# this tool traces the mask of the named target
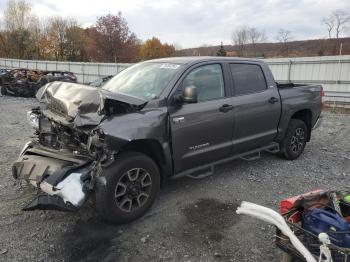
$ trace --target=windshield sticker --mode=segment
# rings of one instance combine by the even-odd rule
[[[177,69],[181,66],[177,64],[165,64],[167,63],[163,64],[159,67],[161,68],[170,69]]]

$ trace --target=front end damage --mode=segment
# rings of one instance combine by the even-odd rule
[[[13,164],[12,171],[15,179],[24,179],[34,186],[38,188],[38,195],[33,201],[23,208],[24,210],[45,209],[52,209],[66,211],[73,211],[82,206],[88,197],[93,187],[95,178],[98,174],[99,170],[98,162],[88,157],[61,151],[44,147],[37,142],[32,142],[27,144],[17,161]]]
[[[61,83],[52,83],[38,91],[38,96],[41,106],[28,112],[27,118],[35,130],[33,140],[27,143],[21,152],[17,161],[13,165],[12,170],[14,179],[24,179],[37,188],[38,192],[34,200],[22,209],[27,210],[43,209],[48,210],[75,211],[84,204],[93,191],[96,180],[101,179],[102,167],[107,166],[114,161],[115,151],[108,149],[105,142],[105,135],[99,125],[110,113],[121,114],[137,109],[141,104],[136,105],[128,104],[124,97],[122,102],[115,99],[112,101],[96,89],[75,84]]]

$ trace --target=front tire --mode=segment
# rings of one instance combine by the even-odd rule
[[[280,146],[281,148],[281,153],[286,159],[291,160],[297,159],[302,153],[303,152],[306,145],[307,135],[307,128],[305,122],[299,119],[291,119],[287,128],[286,134],[285,137]]]
[[[152,159],[145,155],[137,152],[126,152],[118,157],[113,164],[104,169],[103,177],[105,178],[105,184],[101,178],[96,185],[96,208],[99,214],[107,221],[118,224],[127,223],[132,221],[144,215],[153,203],[160,188],[160,176],[158,167]]]
[[[4,86],[0,86],[1,94],[1,95],[5,95],[3,96],[7,95],[7,91],[5,87]]]

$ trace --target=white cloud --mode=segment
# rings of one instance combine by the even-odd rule
[[[350,10],[350,1],[338,0],[257,0],[253,1],[233,0],[118,0],[111,1],[107,0],[89,1],[79,0],[28,0],[33,4],[34,10],[40,17],[59,15],[76,18],[85,27],[93,24],[97,17],[109,13],[116,13],[120,10],[128,22],[131,30],[141,39],[145,39],[155,36],[169,43],[176,43],[184,47],[189,47],[207,44],[218,44],[222,41],[226,44],[232,44],[231,36],[234,29],[241,25],[253,26],[265,31],[270,40],[273,40],[280,27],[291,31],[295,39],[307,39],[326,36],[326,32],[320,20],[336,9]],[[0,0],[0,8],[3,9],[6,0]]]

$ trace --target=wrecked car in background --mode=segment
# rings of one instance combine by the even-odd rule
[[[60,71],[44,71],[24,69],[13,69],[2,75],[0,79],[1,94],[6,95],[18,96],[29,97],[34,97],[37,91],[44,85],[50,82],[56,81],[71,82],[76,82],[77,80],[74,74],[70,72]]]
[[[10,70],[11,69],[8,69],[0,68],[0,77],[3,75],[7,74]]]
[[[75,83],[77,82],[77,78],[74,74],[74,73],[67,71],[45,71],[43,72],[42,73],[44,78],[49,82],[57,81],[66,82],[70,82]]]
[[[11,70],[12,69],[8,69],[0,68],[0,90],[1,88],[1,87],[3,84],[2,85],[3,81],[3,76],[7,75]]]
[[[113,78],[113,75],[111,75],[101,78],[99,78],[87,84],[90,86],[98,87],[102,87],[105,84],[111,79]]]
[[[239,158],[250,160],[259,158],[262,151],[280,154],[290,160],[298,158],[311,138],[311,130],[319,125],[323,90],[320,85],[277,85],[269,68],[263,61],[250,59],[203,57],[186,57],[152,60],[131,66],[114,77],[101,88],[69,83],[53,82],[43,87],[36,93],[41,105],[28,113],[28,119],[35,130],[35,138],[26,144],[12,168],[14,179],[25,179],[38,188],[38,194],[33,201],[26,206],[24,210],[45,209],[76,210],[82,206],[90,195],[95,195],[95,207],[102,217],[114,223],[126,223],[143,215],[153,203],[159,190],[161,182],[169,178],[188,177],[201,178],[213,173],[215,165]]]
[[[3,75],[2,75],[0,84],[1,86],[1,95],[10,95],[28,97],[33,97],[38,89],[47,82],[41,83],[41,75],[40,71],[35,70],[21,69],[14,69]]]

